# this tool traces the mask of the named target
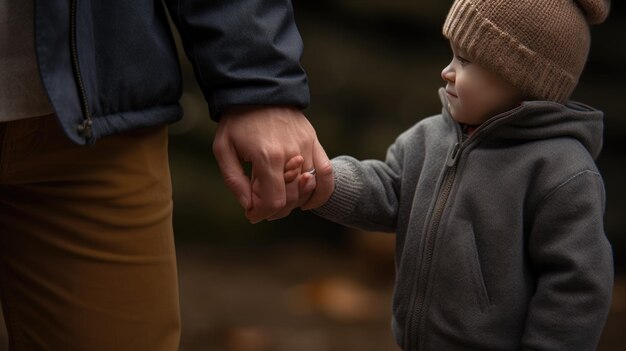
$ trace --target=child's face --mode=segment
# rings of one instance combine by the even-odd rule
[[[524,99],[519,90],[499,76],[467,60],[465,53],[452,45],[453,58],[449,65],[444,68],[441,74],[443,79],[447,82],[445,89],[449,103],[449,109],[453,118],[460,123],[471,125],[480,125],[491,117],[514,108]]]

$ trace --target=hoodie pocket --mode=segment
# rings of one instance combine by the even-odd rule
[[[489,296],[484,279],[482,267],[476,243],[475,231],[471,230],[468,233],[468,246],[470,246],[467,252],[468,265],[471,267],[472,271],[471,277],[473,278],[474,288],[478,297],[478,302],[483,311],[491,305]]]
[[[447,314],[462,310],[468,312],[472,310],[484,312],[490,305],[489,296],[483,276],[480,257],[477,247],[475,234],[471,225],[455,226],[455,231],[446,233],[444,240],[440,240],[437,256],[437,270],[433,281],[434,285],[434,297],[449,312],[442,312]]]

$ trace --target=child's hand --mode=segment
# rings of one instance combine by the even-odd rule
[[[284,175],[285,183],[288,184],[294,181],[298,181],[299,196],[298,203],[298,207],[307,202],[312,195],[314,190],[316,189],[316,184],[315,169],[311,170],[307,170],[303,172],[302,167],[304,160],[302,156],[295,156],[286,162]]]
[[[316,187],[315,169],[302,173],[302,167],[305,159],[301,156],[294,156],[286,162],[284,169],[284,182],[287,187],[291,187],[296,186],[298,189],[298,197],[296,200],[296,207],[300,207],[310,199]],[[282,218],[288,215],[290,211],[288,212],[281,212],[269,218],[270,221]]]

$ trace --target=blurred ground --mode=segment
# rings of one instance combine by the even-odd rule
[[[391,280],[393,265],[389,254],[393,248],[393,236],[382,234],[355,234],[352,249],[343,249],[311,243],[290,244],[263,250],[218,250],[214,247],[198,245],[178,247],[183,330],[180,351],[397,351],[390,329]],[[626,321],[626,281],[622,278],[616,282],[612,308],[598,351],[620,351],[625,349],[624,328]],[[0,331],[0,351],[7,351],[5,331],[3,327]]]
[[[358,350],[368,351],[397,350],[390,331],[391,276],[392,262],[375,254],[364,264],[364,260],[355,260],[359,255],[354,252],[341,252],[334,248],[312,243],[271,249],[232,253],[216,252],[202,248],[181,248],[181,292],[184,333],[181,350],[264,351],[325,351]]]
[[[286,246],[267,251],[259,250],[234,254],[217,253],[207,248],[180,248],[182,309],[184,329],[181,351],[341,351],[350,350],[373,351],[398,351],[390,331],[391,275],[394,266],[384,253],[393,243],[393,237],[382,234],[364,234],[367,238],[348,251],[315,245]],[[617,282],[611,312],[598,351],[620,351],[625,349],[623,332],[626,321],[626,282],[622,279]]]

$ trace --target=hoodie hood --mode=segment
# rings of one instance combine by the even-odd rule
[[[476,134],[480,133],[486,138],[493,140],[530,140],[570,137],[576,139],[585,147],[595,160],[599,155],[602,148],[603,134],[603,112],[581,103],[572,101],[562,104],[550,101],[524,101],[521,105],[513,109],[495,116],[484,123],[476,130]],[[444,89],[440,89],[439,94],[443,106],[442,113],[453,121],[448,108],[448,103]]]

